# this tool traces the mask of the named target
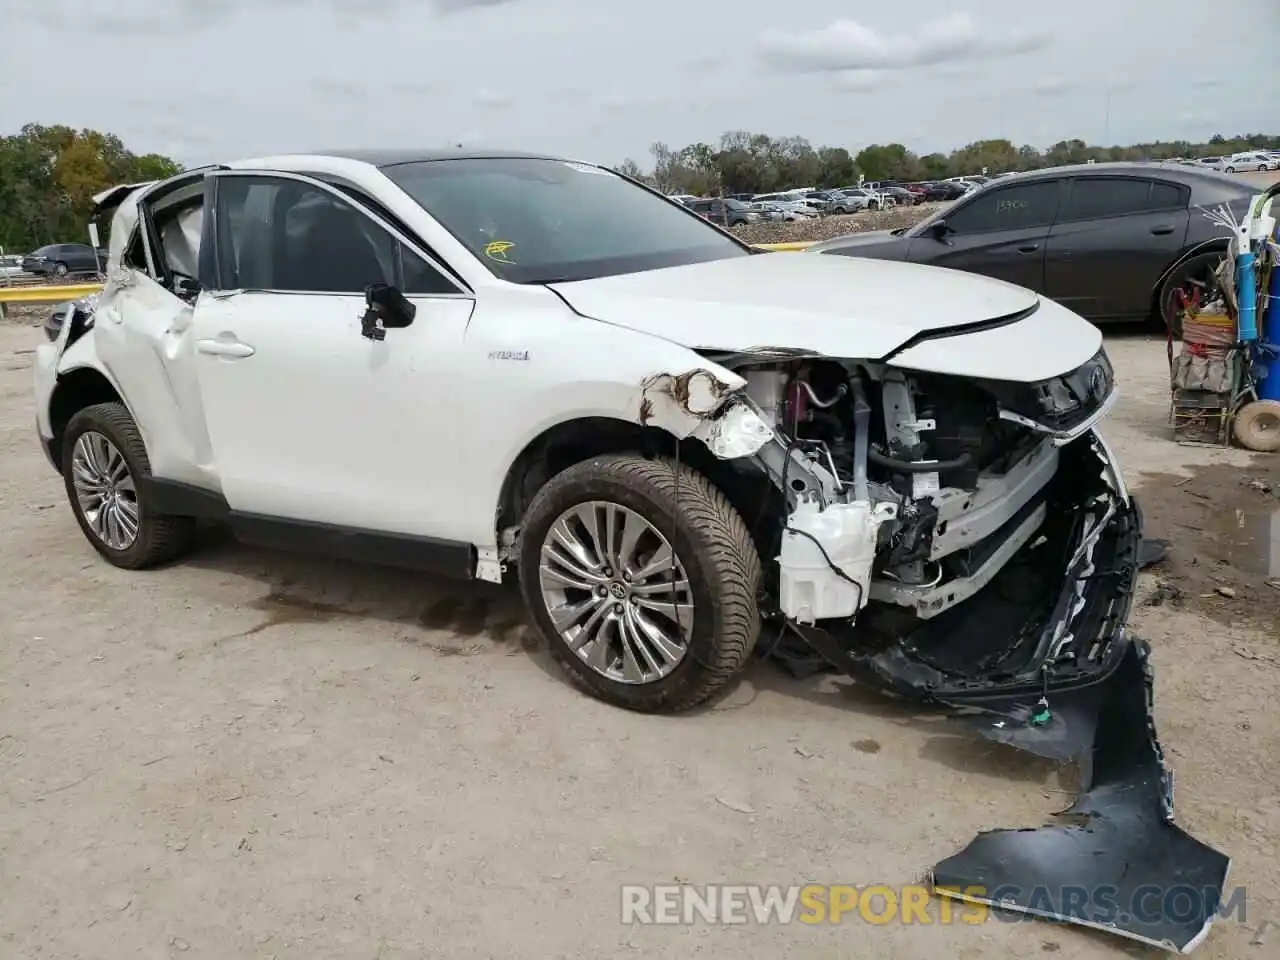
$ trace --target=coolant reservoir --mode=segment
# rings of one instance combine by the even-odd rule
[[[897,504],[881,503],[872,508],[869,502],[833,503],[822,509],[814,499],[800,502],[788,518],[788,526],[783,535],[780,556],[780,607],[785,616],[804,624],[813,624],[816,620],[853,617],[864,606],[869,594],[872,567],[875,556],[879,526],[897,515]],[[846,575],[841,576],[833,565]]]

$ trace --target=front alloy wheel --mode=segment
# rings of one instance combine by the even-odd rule
[[[760,559],[742,517],[705,476],[681,463],[624,453],[596,457],[565,469],[540,489],[525,514],[520,535],[519,571],[522,590],[533,619],[554,656],[572,678],[600,699],[618,706],[649,712],[676,712],[698,705],[727,684],[745,664],[759,634],[758,594],[761,581]]]
[[[670,674],[685,656],[694,623],[694,610],[687,575],[665,536],[635,511],[613,502],[591,501],[566,509],[550,527],[541,549],[540,584],[543,601],[565,644],[593,671],[613,681],[630,684],[653,682]]]

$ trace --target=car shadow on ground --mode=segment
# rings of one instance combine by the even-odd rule
[[[387,638],[417,645],[439,656],[521,655],[557,682],[573,684],[553,659],[538,632],[529,624],[520,592],[513,583],[497,585],[243,545],[225,528],[213,525],[200,529],[198,549],[183,564],[259,582],[264,594],[249,605],[262,616],[258,623],[219,639],[218,644],[255,635],[278,626],[368,619],[388,625]],[[831,672],[803,679],[792,678],[778,663],[757,654],[740,678],[706,703],[687,713],[691,716],[740,710],[749,707],[763,691],[871,718],[926,735],[918,756],[960,772],[1038,783],[1052,779],[1055,765],[1009,748],[976,739],[954,725],[942,713],[890,697]],[[870,726],[860,732],[856,725],[850,727],[851,747],[863,753],[877,753],[883,748]]]
[[[514,586],[465,581],[411,571],[243,545],[224,527],[209,525],[200,528],[198,548],[183,564],[258,581],[266,592],[250,605],[263,616],[258,624],[222,640],[257,634],[278,625],[373,619],[394,628],[387,635],[428,649],[441,656],[473,656],[497,652],[524,653],[549,674],[556,668],[537,633],[527,624],[519,590]]]
[[[903,730],[923,734],[924,740],[917,753],[918,757],[961,773],[1040,784],[1050,782],[1061,769],[1059,764],[1004,745],[980,739],[950,719],[947,712],[891,696],[839,674],[830,672],[803,679],[793,677],[775,663],[757,660],[743,677],[756,689],[770,691],[849,714],[874,718],[881,729],[886,722]],[[859,736],[872,728],[860,730],[856,724],[849,727],[852,747],[860,752],[877,753],[882,746],[874,737]],[[733,691],[726,691],[724,697],[733,698]],[[719,706],[712,704],[704,709],[717,710]]]

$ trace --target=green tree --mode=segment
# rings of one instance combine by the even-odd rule
[[[872,145],[859,152],[856,159],[857,166],[869,180],[893,180],[910,181],[918,179],[922,175],[923,167],[918,157],[901,144],[892,143],[885,145]]]
[[[161,179],[182,170],[176,162],[156,154],[138,156],[129,151],[117,136],[90,129],[76,130],[68,126],[27,124],[15,135],[0,137],[0,245],[9,250],[26,251],[51,242],[65,242],[83,237],[94,194],[120,183]]]

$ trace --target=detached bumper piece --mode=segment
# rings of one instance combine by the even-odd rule
[[[1063,822],[1029,830],[996,830],[980,834],[964,850],[934,866],[931,881],[938,894],[989,904],[998,909],[1097,928],[1178,953],[1188,953],[1203,940],[1220,908],[1230,862],[1228,857],[1192,837],[1173,823],[1173,778],[1158,743],[1152,713],[1152,676],[1147,643],[1137,640],[1127,644],[1118,669],[1109,677],[1098,697],[1091,688],[1082,716],[1098,701],[1090,777],[1085,792],[1061,817]]]
[[[1125,631],[1138,569],[1156,559],[1143,547],[1141,513],[1133,500],[1114,500],[1090,516],[1063,518],[1058,529],[1046,528],[1045,544],[1026,550],[983,591],[941,616],[895,631],[895,622],[879,623],[869,607],[850,633],[790,623],[790,629],[827,664],[886,691],[952,711],[954,721],[976,736],[1055,761],[1076,763],[1084,792],[1056,823],[1037,829],[989,831],[931,871],[936,893],[990,904],[996,909],[1093,927],[1176,952],[1188,952],[1204,938],[1220,907],[1230,859],[1185,833],[1172,822],[1172,780],[1154,730],[1149,646]]]

